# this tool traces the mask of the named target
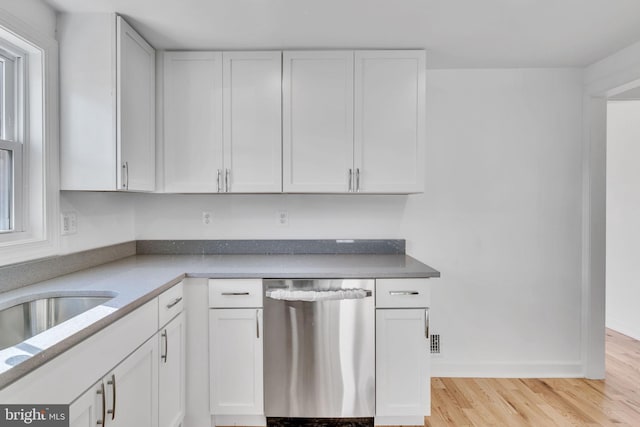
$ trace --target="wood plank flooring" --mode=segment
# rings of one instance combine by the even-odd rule
[[[541,427],[554,426],[640,426],[640,342],[613,331],[607,329],[606,348],[606,380],[568,379],[510,379],[478,378],[432,378],[432,415],[425,418],[425,427],[451,426],[459,427],[470,426],[504,426],[508,427],[529,426]]]

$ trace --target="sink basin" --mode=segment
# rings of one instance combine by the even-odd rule
[[[13,346],[99,305],[113,298],[113,296],[93,295],[73,295],[71,296],[63,296],[45,297],[31,300],[0,310],[0,350]]]

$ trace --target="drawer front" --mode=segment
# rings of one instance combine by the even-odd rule
[[[164,292],[159,297],[159,328],[161,328],[178,314],[183,311],[184,304],[183,295],[183,283],[181,282]]]
[[[418,308],[430,306],[430,288],[428,284],[428,279],[376,279],[376,308]]]
[[[263,303],[262,292],[262,279],[209,279],[209,308],[255,308],[262,307]]]

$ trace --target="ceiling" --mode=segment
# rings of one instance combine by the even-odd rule
[[[583,67],[640,40],[640,1],[636,0],[89,0],[43,0],[60,12],[117,12],[127,17],[131,24],[157,49],[260,49],[325,48],[427,48],[429,68],[488,67]]]

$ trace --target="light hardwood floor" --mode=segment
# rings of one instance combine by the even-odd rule
[[[435,427],[440,426],[503,426],[507,427],[518,426],[640,426],[640,342],[613,331],[607,329],[606,352],[606,380],[566,379],[518,379],[432,378],[432,415],[425,418],[425,426]]]

